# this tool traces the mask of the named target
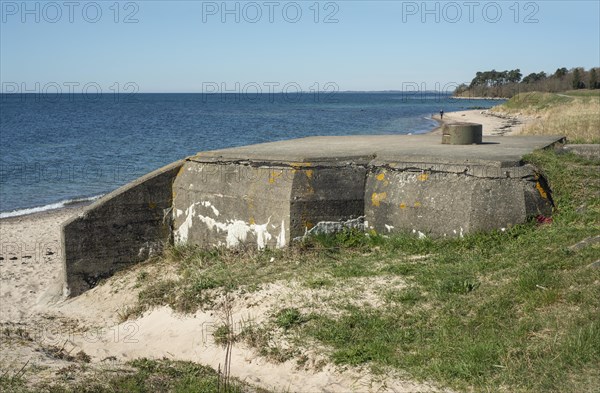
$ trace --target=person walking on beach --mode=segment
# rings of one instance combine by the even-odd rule
[[[444,111],[442,110],[440,110],[440,119],[443,119]]]

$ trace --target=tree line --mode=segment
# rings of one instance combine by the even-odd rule
[[[553,74],[549,75],[542,71],[538,73],[531,73],[523,77],[520,69],[500,71],[493,70],[477,72],[470,84],[460,84],[454,92],[454,96],[463,97],[505,97],[509,98],[518,93],[531,91],[552,92],[558,92],[581,89],[600,89],[600,68],[592,68],[587,71],[583,67],[570,68],[563,67],[557,69]]]

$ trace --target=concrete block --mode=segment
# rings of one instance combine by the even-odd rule
[[[540,214],[550,215],[552,210],[551,194],[543,179],[531,165],[517,168],[503,168],[499,171],[478,169],[470,172],[462,170],[460,166],[448,166],[445,171],[443,166],[438,165],[435,172],[392,168],[381,166],[369,172],[365,189],[365,221],[367,228],[384,234],[395,232],[413,232],[423,236],[461,236],[468,233],[480,232],[509,227],[524,222],[530,217]],[[503,177],[506,173],[514,175],[519,174],[519,177]],[[495,172],[501,176],[491,177]],[[473,176],[473,171],[481,176]]]
[[[62,244],[64,252],[64,268],[66,292],[71,296],[76,296],[95,286],[100,279],[110,276],[117,271],[144,260],[160,251],[163,245],[170,241],[172,233],[171,226],[172,184],[183,163],[178,161],[144,176],[125,186],[105,196],[86,208],[81,214],[64,223],[62,227]]]

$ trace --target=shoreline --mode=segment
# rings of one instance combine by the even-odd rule
[[[461,111],[445,112],[442,120],[438,115],[430,117],[434,120],[438,122],[438,126],[429,132],[433,134],[441,134],[443,125],[460,122],[466,122],[482,124],[483,128],[483,136],[508,136],[519,135],[524,127],[533,121],[534,119],[520,115],[506,115],[492,112],[490,108],[485,110],[475,109]]]
[[[452,99],[467,100],[507,100],[511,98],[505,97],[477,97],[479,96],[471,97],[472,96],[466,97],[453,96],[449,97]]]
[[[431,130],[418,133],[414,133],[411,135],[441,134],[443,126],[446,124],[456,122],[470,122],[482,124],[483,128],[483,136],[514,135],[520,134],[521,128],[533,120],[522,116],[510,116],[493,114],[489,109],[484,110],[478,109],[473,109],[461,111],[445,112],[443,119],[439,119],[439,115],[433,115],[429,118],[437,123]],[[17,214],[6,217],[0,217],[0,223],[9,222],[26,218],[46,217],[50,214],[68,210],[73,210],[83,208],[91,204],[104,195],[101,195],[89,198],[75,199],[48,205],[30,208],[17,209],[12,211],[4,212],[0,214],[8,214],[23,211],[23,214]],[[54,208],[50,207],[61,203],[63,205]],[[472,98],[455,97],[451,97],[461,99],[470,99]],[[474,99],[488,99],[475,97]]]
[[[6,217],[0,217],[0,223],[7,223],[20,222],[24,219],[29,219],[44,218],[64,213],[62,212],[81,210],[90,205],[99,198],[88,201],[82,201],[73,203],[69,203],[59,207],[52,208],[22,213],[24,214],[13,215]],[[27,209],[21,209],[2,213],[9,213],[38,209],[43,209],[44,206]]]

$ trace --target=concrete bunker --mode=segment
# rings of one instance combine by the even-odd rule
[[[94,286],[97,280],[147,258],[167,243],[188,243],[208,247],[283,247],[308,233],[333,231],[350,226],[386,234],[403,231],[425,236],[459,236],[469,233],[503,228],[520,223],[537,214],[550,215],[552,211],[550,191],[538,169],[521,161],[524,154],[562,142],[563,137],[488,137],[483,145],[446,145],[440,143],[439,135],[429,135],[315,137],[203,152],[153,172],[106,196],[86,208],[83,213],[63,225],[65,282],[70,295],[77,295]]]

